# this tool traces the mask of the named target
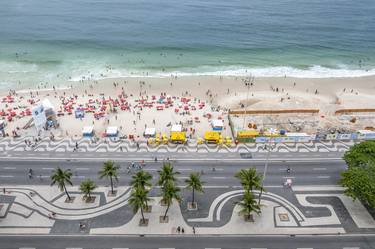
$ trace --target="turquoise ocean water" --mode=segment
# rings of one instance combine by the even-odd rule
[[[183,75],[246,75],[251,72],[257,76],[331,77],[375,75],[375,0],[367,0],[187,0],[181,1],[159,0],[0,0],[0,88],[14,87],[19,83],[31,86],[44,82],[58,84],[67,80],[78,81],[84,77],[97,79],[109,77],[134,76],[168,76],[172,73]]]

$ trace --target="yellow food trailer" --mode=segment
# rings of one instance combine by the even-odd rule
[[[186,133],[184,132],[180,132],[174,131],[176,132],[171,132],[170,135],[170,139],[172,143],[185,143],[187,141],[186,137]]]
[[[242,130],[237,132],[237,135],[236,140],[239,142],[247,143],[250,142],[255,142],[255,136],[256,138],[259,134],[259,131],[254,129],[250,129],[252,130]]]
[[[222,139],[221,136],[220,132],[214,131],[207,131],[206,133],[205,131],[204,138],[207,143],[211,143],[218,144],[221,139]]]

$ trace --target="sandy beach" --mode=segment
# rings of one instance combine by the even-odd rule
[[[169,135],[170,125],[181,123],[186,130],[188,136],[194,138],[203,136],[204,132],[211,129],[211,119],[223,119],[225,126],[223,132],[224,137],[232,135],[228,124],[228,110],[272,110],[295,109],[319,109],[319,114],[313,117],[315,124],[298,131],[311,133],[318,129],[326,129],[343,126],[347,129],[363,129],[372,125],[375,118],[375,113],[356,113],[356,122],[349,122],[352,116],[335,115],[335,111],[340,109],[361,108],[375,108],[375,77],[336,78],[316,79],[282,77],[274,78],[255,78],[253,84],[245,85],[246,77],[197,76],[181,77],[172,76],[164,78],[127,78],[107,79],[96,81],[66,82],[68,88],[59,90],[50,83],[36,89],[24,89],[20,91],[5,91],[1,93],[2,104],[0,108],[6,123],[5,131],[10,137],[15,130],[18,136],[37,135],[35,127],[24,129],[25,124],[32,118],[25,112],[47,98],[53,105],[57,113],[61,114],[58,118],[59,128],[41,132],[41,136],[70,137],[80,137],[84,126],[93,125],[97,136],[101,137],[107,126],[118,126],[120,135],[133,135],[137,138],[141,139],[146,127],[154,127],[158,133]],[[275,124],[264,124],[255,116],[247,115],[244,123],[256,122],[259,128],[267,127],[282,128],[278,119],[292,118],[292,115],[276,116],[272,119]],[[74,110],[79,107],[86,108],[91,107],[91,113],[87,110],[83,119],[74,118]],[[156,102],[162,97],[171,100],[168,106]],[[114,112],[108,104],[109,100],[118,104]],[[94,119],[94,113],[102,112],[102,117]],[[303,115],[296,114],[296,118],[304,119]],[[294,132],[293,128],[289,125],[289,131]],[[242,121],[238,121],[238,126],[242,125]],[[8,116],[13,116],[10,121]]]

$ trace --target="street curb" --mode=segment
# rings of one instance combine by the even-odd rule
[[[60,161],[64,160],[69,161],[98,161],[103,160],[126,161],[136,161],[155,162],[153,158],[150,159],[138,157],[136,158],[126,158],[122,159],[120,158],[100,157],[92,158],[78,157],[80,158],[74,157],[70,158],[70,157],[61,158],[61,157],[57,158],[45,157],[14,157],[8,156],[10,157],[0,157],[0,159],[11,161],[11,160],[44,161]],[[232,158],[186,158],[176,159],[170,157],[168,161],[226,161],[230,162],[237,161],[242,162],[240,161],[247,162],[259,162],[266,161],[266,159]],[[341,158],[286,158],[271,158],[267,161],[280,161],[280,162],[284,161],[305,162],[313,162],[336,161],[342,161],[344,160]],[[158,160],[159,162],[163,160]]]
[[[375,233],[361,234],[343,234],[339,233],[321,234],[194,234],[196,235],[191,234],[187,234],[183,235],[179,234],[168,234],[170,235],[162,234],[118,234],[114,235],[108,234],[35,234],[22,233],[18,234],[0,234],[0,238],[3,237],[19,237],[23,236],[42,237],[127,237],[138,238],[136,237],[147,238],[159,237],[168,238],[182,238],[186,237],[191,238],[205,238],[228,237],[289,237],[287,238],[294,237],[375,237]]]

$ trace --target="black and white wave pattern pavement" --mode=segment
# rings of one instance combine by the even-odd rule
[[[72,152],[78,142],[78,151],[83,152],[199,152],[203,153],[212,152],[224,153],[229,152],[237,152],[241,153],[252,152],[265,152],[263,143],[258,143],[240,144],[236,146],[217,145],[203,144],[199,145],[193,141],[186,145],[181,145],[173,144],[153,146],[148,146],[146,141],[139,142],[139,149],[134,142],[127,140],[122,140],[114,141],[110,140],[92,143],[90,139],[85,138],[77,139],[64,139],[52,141],[48,138],[39,141],[36,145],[31,147],[26,145],[25,138],[19,139],[5,138],[0,141],[0,152],[19,151],[55,152]],[[273,152],[344,152],[357,142],[351,141],[344,142],[342,141],[319,141],[321,142],[297,143],[280,143],[275,145]]]

